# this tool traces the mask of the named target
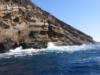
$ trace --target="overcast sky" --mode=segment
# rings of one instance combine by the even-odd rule
[[[95,40],[100,41],[100,0],[32,0],[36,5],[49,12],[61,20],[69,24],[82,31],[88,34],[89,35],[93,36]]]

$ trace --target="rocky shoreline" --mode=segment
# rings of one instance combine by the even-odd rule
[[[22,46],[24,49],[29,48],[46,48],[48,42],[56,42],[58,44],[74,45],[78,45],[92,43],[96,42],[92,39],[92,37],[88,35],[87,35],[80,31],[72,27],[72,26],[61,21],[47,12],[38,7],[29,0],[0,0],[0,52],[5,52],[10,50],[8,49],[15,49],[17,47]]]

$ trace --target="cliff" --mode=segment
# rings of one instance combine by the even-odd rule
[[[94,42],[92,38],[92,37],[89,36],[80,31],[65,23],[61,21],[47,12],[43,10],[35,5],[29,0],[0,0],[0,52],[8,51],[9,49],[13,49],[19,46],[22,46],[24,48],[46,48],[48,42],[55,42],[57,44],[75,45],[78,45],[92,43]]]

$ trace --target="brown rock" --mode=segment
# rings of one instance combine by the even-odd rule
[[[61,44],[72,45],[78,45],[83,44],[92,43],[94,42],[92,38],[92,37],[89,36],[65,23],[56,18],[47,12],[41,9],[35,5],[29,0],[0,0],[0,52],[4,52],[10,50],[8,49],[13,49],[19,46],[22,46],[24,48],[46,48],[48,42],[53,42]]]

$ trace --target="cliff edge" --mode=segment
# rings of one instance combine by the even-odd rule
[[[91,36],[87,35],[80,31],[72,27],[72,26],[65,23],[61,21],[47,12],[38,7],[29,0],[0,0],[0,52],[4,52],[10,50],[8,49],[13,49],[19,46],[22,46],[24,48],[46,48],[48,42],[55,42],[57,44],[75,45],[79,45],[84,44],[93,43],[94,41]]]

